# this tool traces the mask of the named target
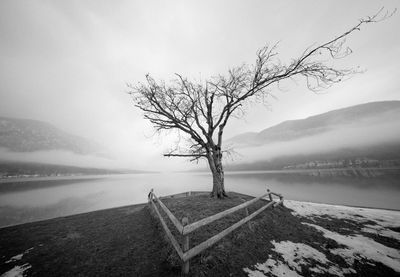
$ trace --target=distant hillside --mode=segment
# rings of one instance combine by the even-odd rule
[[[14,152],[28,152],[54,150],[61,150],[70,151],[77,154],[92,154],[100,152],[101,147],[92,142],[80,137],[69,134],[59,129],[48,123],[40,121],[27,119],[18,119],[14,118],[0,117],[0,146]]]
[[[386,101],[384,102],[374,102],[340,109],[298,120],[290,120],[263,130],[257,133],[253,132],[240,134],[225,142],[234,148],[242,156],[225,168],[229,170],[259,170],[300,168],[308,168],[362,166],[366,167],[370,166],[385,167],[398,166],[400,162],[400,101]],[[357,161],[364,161],[357,165]]]
[[[336,110],[302,119],[298,120],[289,120],[263,130],[257,133],[255,132],[251,132],[240,134],[228,140],[227,143],[232,143],[238,146],[253,146],[266,144],[271,142],[282,141],[288,141],[315,135],[324,133],[334,129],[339,126],[354,124],[371,120],[376,121],[377,118],[381,118],[387,115],[391,117],[396,114],[398,119],[400,116],[400,101],[385,101],[381,102],[374,102],[358,105]]]
[[[20,162],[8,162],[0,161],[0,179],[4,178],[29,177],[59,176],[80,175],[119,174],[127,173],[131,174],[142,173],[152,173],[148,171],[134,170],[114,169],[116,170],[97,168],[87,168],[74,166],[58,165],[38,163]],[[0,186],[0,190],[2,189]]]
[[[230,163],[225,166],[226,169],[234,171],[241,170],[270,170],[293,169],[318,169],[341,168],[371,168],[391,168],[393,167],[400,168],[400,143],[396,144],[384,145],[358,149],[354,148],[340,149],[333,151],[325,152],[317,154],[313,153],[300,155],[284,155],[270,159],[261,160],[238,163]],[[354,162],[358,160],[367,160],[372,162],[358,164]]]
[[[115,174],[122,173],[121,171],[113,170],[102,169],[92,168],[84,168],[72,166],[58,165],[45,164],[37,163],[13,162],[0,162],[0,178],[23,177],[63,176],[68,175],[85,175],[89,174],[93,175],[102,174]]]

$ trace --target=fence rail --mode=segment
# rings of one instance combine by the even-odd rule
[[[159,200],[153,192],[152,194],[157,202],[158,202],[160,206],[167,215],[174,225],[177,228],[178,232],[182,233],[184,228],[177,218],[171,213],[171,212],[160,199]]]
[[[171,242],[171,243],[177,252],[180,258],[183,259],[184,254],[178,243],[175,238],[172,234],[164,220],[159,211],[157,207],[153,201],[150,201],[157,215],[161,222],[163,228],[166,233],[167,236]]]
[[[211,216],[189,224],[187,217],[183,217],[181,223],[176,217],[154,193],[153,188],[148,195],[148,202],[155,211],[168,238],[182,261],[182,273],[187,274],[189,271],[189,260],[200,253],[213,245],[230,233],[252,219],[270,206],[276,207],[278,205],[283,203],[283,195],[267,190],[267,193],[236,206]],[[231,214],[242,209],[246,209],[246,217],[237,222],[210,238],[196,246],[190,249],[189,248],[189,234],[195,231],[199,228]],[[173,224],[179,233],[183,235],[183,250],[169,229],[165,221],[157,207],[156,203],[158,203],[161,208],[166,214]],[[267,196],[269,196],[269,202],[248,216],[247,207],[261,199]],[[278,201],[273,199],[272,195],[279,197]],[[191,195],[190,192],[185,195]]]

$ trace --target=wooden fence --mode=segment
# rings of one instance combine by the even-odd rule
[[[189,270],[189,260],[200,253],[213,245],[230,233],[252,219],[270,206],[276,206],[283,203],[283,195],[269,191],[263,195],[226,210],[200,220],[189,224],[188,219],[184,216],[180,222],[174,215],[156,195],[152,188],[148,196],[148,200],[150,205],[155,211],[168,238],[182,261],[182,274],[188,274]],[[199,228],[231,214],[242,209],[246,209],[246,217],[235,223],[229,227],[198,245],[190,249],[189,248],[189,234],[193,232]],[[156,204],[157,202],[161,208],[166,214],[183,238],[182,249],[176,239],[172,234],[160,212]],[[247,207],[259,200],[268,196],[268,203],[249,215]],[[177,198],[188,196],[192,194],[191,192],[176,195]],[[278,197],[280,199],[278,200],[273,199],[273,195]]]

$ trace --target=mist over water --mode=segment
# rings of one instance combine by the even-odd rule
[[[400,109],[395,109],[388,112],[374,114],[354,120],[347,120],[351,123],[332,124],[327,126],[322,125],[320,128],[310,128],[308,136],[306,130],[299,132],[301,136],[297,138],[293,135],[294,138],[289,140],[283,139],[266,140],[246,139],[239,141],[228,142],[235,148],[240,155],[231,163],[242,162],[250,163],[264,160],[268,160],[284,156],[319,154],[330,152],[333,153],[336,151],[344,149],[365,149],[369,147],[383,146],[394,144],[398,144],[400,136],[400,123],[397,119],[400,117]],[[282,135],[291,135],[292,130],[287,130],[286,133],[282,131]],[[332,120],[345,121],[336,117]]]
[[[212,184],[211,176],[207,173],[161,173],[159,174],[136,174],[101,176],[90,178],[74,179],[62,178],[62,182],[57,180],[47,181],[29,181],[12,186],[6,183],[1,184],[11,187],[0,192],[0,226],[4,226],[75,214],[109,208],[146,202],[148,193],[152,187],[158,196],[166,195],[188,191],[210,191]],[[265,193],[267,188],[283,194],[286,199],[370,207],[393,209],[400,209],[398,198],[400,188],[397,184],[398,175],[385,178],[375,179],[341,178],[321,178],[309,176],[300,176],[296,174],[275,174],[263,172],[227,172],[226,177],[226,189],[255,196]]]
[[[59,150],[43,151],[21,152],[12,152],[5,148],[0,148],[0,155],[3,161],[4,160],[12,162],[24,162],[39,163],[61,165],[73,166],[82,167],[86,167],[110,169],[117,169],[126,168],[128,164],[109,157],[104,157],[92,155],[84,155],[78,154],[68,151]]]

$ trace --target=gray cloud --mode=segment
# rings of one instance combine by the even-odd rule
[[[223,73],[231,66],[254,62],[255,51],[266,43],[279,41],[283,60],[288,60],[311,44],[327,40],[353,25],[360,17],[374,13],[382,6],[392,9],[397,5],[397,1],[353,1],[342,6],[335,1],[276,2],[256,1],[249,3],[242,1],[178,1],[173,3],[162,1],[137,2],[133,1],[17,1],[5,0],[0,2],[0,113],[4,116],[29,118],[47,121],[69,132],[84,136],[104,144],[132,166],[157,163],[159,167],[182,169],[183,162],[160,159],[160,155],[174,138],[164,138],[161,143],[147,137],[152,131],[150,124],[144,121],[125,93],[125,82],[135,82],[143,80],[144,74],[150,72],[158,78],[169,80],[175,72],[194,78],[206,78],[211,75]],[[226,131],[227,137],[247,131],[259,130],[288,119],[299,118],[333,109],[369,101],[399,99],[398,64],[400,57],[400,39],[397,28],[400,24],[400,17],[396,15],[390,20],[371,26],[354,35],[348,42],[354,49],[355,54],[339,64],[346,66],[360,65],[368,69],[367,73],[358,76],[329,90],[327,94],[317,95],[308,92],[302,82],[281,84],[291,92],[278,92],[279,102],[271,99],[272,111],[256,105],[250,109],[245,120],[233,120]]]

